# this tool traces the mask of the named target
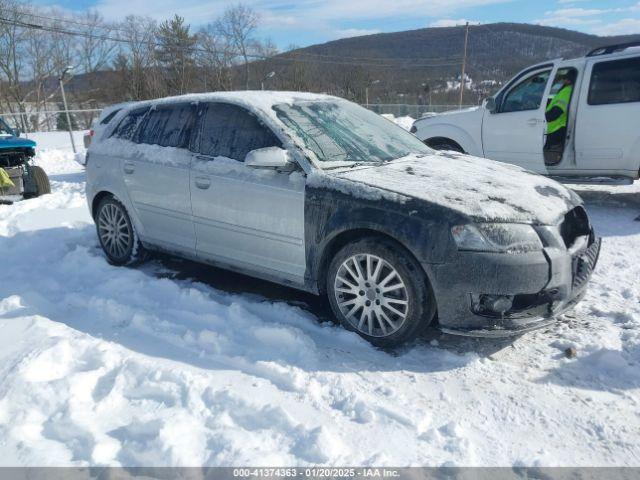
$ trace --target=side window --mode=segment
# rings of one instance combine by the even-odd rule
[[[640,58],[633,58],[611,61],[599,62],[593,66],[589,89],[588,100],[588,105],[598,105],[635,102],[640,102]]]
[[[147,117],[138,137],[138,142],[143,143],[182,148],[186,147],[188,143],[190,130],[192,124],[194,107],[190,104],[162,105],[152,109]]]
[[[126,140],[133,140],[135,134],[140,124],[148,111],[148,107],[133,110],[126,115],[120,122],[111,135],[113,137],[114,137]]]
[[[505,96],[500,111],[503,112],[514,112],[532,110],[536,110],[540,107],[544,93],[550,74],[551,70],[544,70],[546,71],[536,73],[526,78],[511,88]]]
[[[112,112],[108,114],[105,118],[100,121],[101,126],[102,125],[105,125],[109,123],[121,109],[117,109]]]
[[[188,146],[191,131],[195,118],[195,106],[191,104],[183,104],[175,106],[170,109],[170,113],[165,124],[162,132],[160,145],[184,148]]]
[[[213,103],[208,105],[203,117],[200,138],[200,153],[214,157],[219,156],[226,157],[243,162],[247,154],[254,149],[277,146],[282,147],[281,143],[271,130],[267,127],[254,115],[248,111],[235,105],[219,103]]]

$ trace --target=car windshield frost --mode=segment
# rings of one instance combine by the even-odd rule
[[[324,168],[344,164],[361,163],[380,163],[403,157],[412,153],[427,153],[432,151],[409,132],[380,116],[360,106],[346,102],[318,101],[320,102],[301,102],[275,105],[274,109],[279,119],[303,142],[305,147],[313,152]]]

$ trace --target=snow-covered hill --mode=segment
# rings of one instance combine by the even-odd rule
[[[246,284],[264,285],[264,295],[238,293],[237,275],[233,287],[225,288],[226,274],[217,270],[215,282],[184,280],[181,263],[156,259],[138,268],[116,268],[105,263],[84,198],[84,172],[67,149],[48,149],[49,138],[40,135],[38,161],[51,175],[53,194],[0,208],[0,251],[2,255],[0,299],[0,465],[306,465],[639,465],[640,455],[640,223],[633,220],[640,212],[640,187],[581,188],[598,232],[605,237],[601,260],[586,299],[554,327],[507,342],[455,338],[432,333],[416,345],[397,352],[383,352],[327,321],[315,303],[292,302],[298,296],[249,279]],[[575,346],[577,358],[565,358],[564,349]]]

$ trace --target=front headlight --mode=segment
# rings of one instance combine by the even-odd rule
[[[452,233],[459,250],[479,251],[486,252],[519,253],[541,250],[543,246],[539,236],[532,225],[503,223],[482,223],[478,224],[471,224],[459,225],[452,227]]]

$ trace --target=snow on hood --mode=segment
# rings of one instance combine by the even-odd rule
[[[431,155],[413,155],[377,166],[360,168],[331,174],[343,178],[429,202],[454,210],[477,221],[496,221],[547,224],[556,224],[567,211],[582,202],[577,195],[557,182],[515,166],[451,152],[438,152]]]

